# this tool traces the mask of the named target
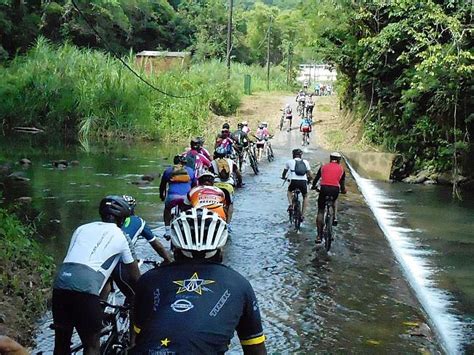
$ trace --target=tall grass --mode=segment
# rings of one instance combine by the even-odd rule
[[[37,126],[55,134],[68,133],[85,138],[115,135],[127,135],[154,138],[176,138],[199,132],[205,123],[211,109],[215,114],[226,115],[235,112],[243,92],[243,74],[252,74],[254,91],[266,89],[266,71],[262,68],[233,64],[231,82],[226,81],[227,72],[224,63],[215,61],[192,65],[188,71],[172,70],[151,75],[142,74],[156,86],[167,92],[181,96],[194,95],[184,100],[160,94],[141,82],[116,59],[102,52],[86,49],[81,49],[69,44],[57,47],[40,38],[28,54],[16,58],[5,67],[0,67],[0,119],[5,127],[26,126]],[[272,72],[272,89],[283,88],[283,76],[276,67]],[[133,56],[129,55],[128,62],[133,64]]]

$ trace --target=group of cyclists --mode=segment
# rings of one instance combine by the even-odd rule
[[[138,202],[131,196],[108,195],[101,200],[99,206],[100,221],[84,224],[74,231],[67,253],[54,281],[52,307],[55,335],[55,354],[69,354],[73,329],[77,330],[86,354],[100,354],[100,332],[103,326],[104,311],[100,300],[106,300],[114,282],[126,297],[125,303],[130,305],[131,341],[130,354],[187,353],[225,353],[236,330],[245,354],[266,354],[266,349],[260,312],[255,294],[250,284],[242,275],[222,264],[222,250],[230,233],[235,189],[243,185],[242,175],[235,157],[252,142],[260,150],[271,138],[267,122],[262,122],[254,135],[245,121],[239,123],[235,131],[231,133],[229,124],[225,123],[215,140],[212,156],[204,146],[203,137],[192,138],[189,147],[181,154],[174,156],[172,165],[165,169],[160,182],[160,197],[165,203],[163,218],[165,226],[164,237],[171,242],[171,252],[165,249],[144,220],[134,213]],[[340,164],[341,155],[335,152],[330,155],[330,162],[322,166],[314,176],[309,162],[302,158],[302,149],[293,149],[291,160],[287,161],[281,177],[290,181],[288,192],[289,209],[291,206],[291,194],[296,189],[301,191],[303,198],[303,217],[308,205],[308,184],[313,189],[319,188],[316,244],[321,242],[325,196],[332,196],[336,200],[339,192],[345,193],[345,172]],[[142,235],[163,260],[162,265],[141,275],[134,247],[135,242]]]

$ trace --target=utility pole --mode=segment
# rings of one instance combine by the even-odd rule
[[[232,26],[233,6],[233,0],[229,0],[229,12],[228,16],[227,37],[227,51],[226,55],[227,73],[227,78],[229,81],[231,72],[230,71],[230,62],[231,58],[232,42]]]
[[[267,35],[267,89],[269,92],[270,82],[270,44],[271,32],[271,28],[273,17],[270,17],[269,25]]]
[[[288,43],[287,60],[287,85],[289,86],[290,84],[291,76],[290,72],[291,68],[292,52],[292,42],[290,42]]]

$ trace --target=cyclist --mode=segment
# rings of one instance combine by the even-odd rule
[[[226,201],[226,214],[227,218],[226,220],[229,226],[233,215],[233,204],[234,190],[235,186],[242,186],[242,176],[236,164],[232,159],[228,158],[222,150],[218,149],[214,153],[214,159],[209,170],[211,173],[215,174],[214,185],[219,188],[224,192]]]
[[[141,277],[137,289],[135,311],[137,316],[133,327],[137,333],[136,346],[131,350],[131,354],[225,354],[236,330],[239,337],[244,354],[266,354],[265,341],[257,298],[249,282],[241,275],[229,267],[222,264],[222,250],[228,237],[225,221],[215,214],[205,208],[193,208],[182,213],[172,222],[172,237],[171,241],[176,261],[172,264],[150,270]]]
[[[313,116],[313,112],[315,104],[313,98],[313,94],[310,94],[307,98],[305,103],[306,105],[305,112],[306,110],[305,115],[312,120]]]
[[[304,218],[304,213],[307,207],[307,185],[312,179],[313,177],[310,166],[309,161],[302,159],[303,150],[299,149],[293,149],[292,153],[293,159],[288,160],[282,173],[282,179],[291,181],[288,187],[287,196],[289,204],[288,210],[292,209],[292,192],[297,189],[301,191],[303,197],[302,214],[302,221]]]
[[[198,137],[196,137],[196,139],[199,143],[199,153],[200,153],[205,156],[208,160],[212,160],[212,158],[208,150],[205,148],[204,147],[205,140],[204,137],[200,136]]]
[[[226,197],[224,192],[219,188],[214,186],[215,175],[209,171],[205,171],[199,176],[198,181],[199,185],[191,189],[183,202],[182,209],[185,210],[193,207],[198,208],[204,207],[218,214],[223,220],[227,220],[226,209]]]
[[[297,95],[296,97],[296,101],[298,105],[298,111],[301,116],[305,115],[304,114],[305,105],[306,97],[306,93],[302,90],[300,90]]]
[[[211,163],[207,156],[201,152],[202,148],[202,141],[200,137],[191,139],[190,144],[190,149],[182,154],[186,159],[186,165],[192,169],[193,169],[195,177],[199,176],[200,172],[207,170]]]
[[[288,127],[287,129],[288,133],[291,129],[293,115],[292,117],[292,109],[290,105],[291,104],[286,104],[283,110],[283,115],[284,113],[285,118],[288,122]]]
[[[322,239],[322,232],[324,225],[323,219],[325,206],[326,196],[332,196],[334,200],[334,219],[333,223],[334,227],[338,223],[337,216],[337,198],[340,192],[344,194],[346,193],[345,182],[345,172],[340,163],[342,157],[340,153],[336,152],[330,153],[330,162],[322,166],[318,171],[312,185],[311,189],[317,189],[317,184],[320,179],[321,181],[321,186],[318,201],[318,211],[316,221],[318,234],[316,239],[316,243],[321,243]]]
[[[261,122],[258,127],[258,129],[255,136],[256,136],[257,140],[256,144],[257,152],[257,160],[261,160],[262,154],[264,150],[265,146],[266,143],[270,136],[270,134],[268,128],[267,129],[268,124],[265,122]]]
[[[246,121],[242,121],[243,129],[244,132],[248,134],[249,134],[251,130],[249,126],[248,127],[248,122]]]
[[[305,141],[304,137],[307,132],[308,136],[308,145],[309,143],[309,133],[312,132],[312,124],[311,120],[307,117],[303,117],[300,122],[300,133],[301,131],[303,136],[302,145],[305,145]]]
[[[216,149],[219,147],[225,150],[226,154],[230,155],[231,154],[233,153],[233,146],[235,141],[233,136],[230,131],[230,126],[228,123],[224,123],[222,127],[221,133],[217,136],[214,149],[215,148]]]
[[[174,165],[166,169],[163,174],[161,179],[159,191],[161,200],[165,201],[165,205],[163,214],[163,218],[165,225],[165,233],[164,237],[169,240],[171,228],[171,210],[176,206],[182,204],[185,199],[187,194],[196,183],[195,172],[190,167],[186,165],[188,161],[185,156],[176,155],[173,161]]]
[[[127,195],[123,195],[123,199],[127,202],[130,208],[131,212],[131,216],[126,219],[121,229],[130,240],[132,245],[134,245],[140,236],[144,237],[150,245],[161,258],[163,258],[165,263],[169,263],[173,261],[172,257],[158,240],[153,233],[145,221],[140,217],[135,214],[135,209],[137,204],[135,198],[131,196]],[[134,252],[133,248],[131,252]]]
[[[131,212],[127,203],[121,196],[107,196],[100,202],[99,211],[102,221],[89,223],[78,227],[73,234],[67,254],[62,264],[59,268],[53,287],[52,309],[55,331],[55,354],[69,354],[71,337],[75,327],[84,346],[84,354],[99,354],[100,342],[100,333],[104,313],[100,303],[100,296],[107,281],[118,262],[122,261],[133,282],[137,281],[140,275],[137,263],[133,257],[126,237],[120,228]]]

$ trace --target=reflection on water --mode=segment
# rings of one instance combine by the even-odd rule
[[[315,229],[314,220],[309,216],[315,214],[316,196],[311,192],[311,207],[300,234],[289,232],[286,211],[286,187],[282,187],[279,175],[291,148],[279,149],[275,143],[277,160],[271,164],[265,163],[259,176],[245,176],[246,188],[237,191],[232,235],[225,252],[225,262],[249,278],[257,294],[262,312],[268,348],[272,352],[297,351],[305,353],[332,352],[414,353],[424,350],[435,352],[438,348],[433,340],[408,335],[412,322],[424,322],[424,317],[405,280],[384,237],[358,191],[353,180],[349,179],[349,194],[343,197],[340,209],[340,220],[332,253],[328,256],[314,247]],[[59,146],[38,141],[38,137],[28,137],[26,142],[2,142],[10,149],[2,149],[4,157],[13,162],[27,156],[34,164],[25,174],[31,179],[31,192],[34,208],[41,212],[38,225],[46,252],[52,254],[59,263],[64,256],[71,233],[79,225],[98,218],[97,207],[99,201],[105,194],[129,194],[135,196],[138,202],[137,213],[146,219],[152,226],[162,224],[162,204],[158,196],[158,180],[146,184],[139,182],[141,176],[159,174],[177,151],[177,145],[167,147],[156,144],[119,142],[115,144],[89,145],[86,152],[78,146]],[[52,347],[52,334],[47,328],[47,321],[42,320],[37,349],[49,352]],[[78,160],[81,164],[60,170],[51,167],[51,160]],[[328,154],[310,147],[305,154],[313,162],[325,160]],[[290,142],[300,140],[294,131],[287,139],[286,132],[280,140],[280,146],[289,146]],[[152,255],[151,249],[144,242],[142,252],[146,258]],[[238,341],[233,339],[230,352],[240,352]],[[450,260],[457,249],[451,249],[445,262]]]

